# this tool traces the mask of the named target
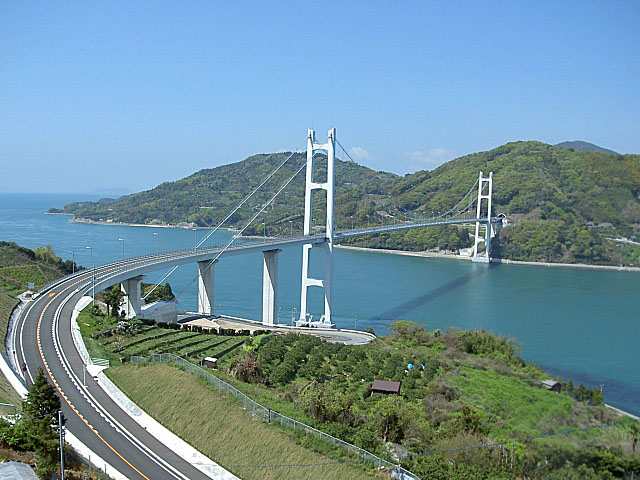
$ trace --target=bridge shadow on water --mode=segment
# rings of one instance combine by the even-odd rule
[[[450,292],[478,277],[482,276],[490,270],[500,265],[497,263],[491,263],[484,268],[478,268],[467,274],[452,280],[445,284],[435,288],[428,292],[383,312],[371,318],[371,321],[380,322],[399,319],[406,314],[411,311],[436,299],[437,298]]]

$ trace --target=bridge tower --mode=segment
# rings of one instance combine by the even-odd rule
[[[493,172],[490,172],[489,177],[484,177],[482,172],[479,173],[478,187],[477,208],[476,219],[482,219],[482,200],[487,200],[487,212],[486,221],[477,221],[475,227],[474,253],[472,258],[473,262],[488,263],[491,261],[490,252],[490,247],[491,239],[494,235],[494,230],[491,221],[492,199],[492,192]],[[478,246],[481,241],[485,244],[485,252],[478,256]],[[484,238],[480,238],[480,226],[482,222],[485,226],[485,234]],[[483,193],[485,185],[487,185],[487,193]]]
[[[311,326],[307,311],[308,287],[321,287],[324,291],[324,317],[322,322],[314,321],[314,326],[331,326],[332,286],[332,263],[334,227],[334,176],[336,129],[332,128],[328,132],[328,139],[323,145],[316,142],[314,130],[308,129],[307,147],[304,231],[304,235],[312,235],[313,190],[322,189],[326,191],[326,217],[325,230],[326,242],[317,245],[309,244],[303,245],[301,297],[299,326]],[[325,250],[325,274],[324,279],[317,279],[309,276],[309,263],[311,251],[314,246]],[[325,182],[317,183],[314,179],[314,153],[318,151],[325,151],[327,155],[327,177]]]

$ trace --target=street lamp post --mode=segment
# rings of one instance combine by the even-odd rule
[[[75,250],[67,251],[69,250],[61,250],[68,253],[72,253],[72,274],[76,273],[75,272]]]
[[[92,251],[93,251],[92,246],[86,246],[85,248],[90,250],[90,255],[92,267],[92,305],[95,306],[95,264],[94,266]]]
[[[153,232],[153,234],[156,238],[156,253],[159,254],[159,236],[157,232]]]
[[[289,224],[290,222],[290,236],[292,236],[292,223],[293,223],[290,219]]]
[[[125,258],[124,251],[124,239],[123,237],[119,237],[118,240],[122,242],[122,259],[124,262],[124,256]]]
[[[194,249],[196,249],[197,242],[196,231],[197,231],[196,228],[192,228],[192,229],[194,233]]]
[[[266,222],[263,222],[263,243],[266,243]]]

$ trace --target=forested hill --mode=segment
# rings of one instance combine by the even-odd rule
[[[369,224],[389,223],[446,211],[458,202],[476,181],[479,171],[494,172],[494,212],[508,214],[511,226],[502,230],[493,255],[511,259],[612,264],[640,264],[640,249],[629,243],[617,243],[607,238],[625,237],[633,241],[640,230],[640,156],[576,151],[533,141],[509,143],[491,150],[457,158],[431,171],[421,171],[402,177],[384,172],[377,172],[354,163],[339,161],[336,167],[336,227],[340,229]],[[199,226],[214,225],[277,165],[289,154],[256,155],[238,163],[205,170],[175,182],[165,183],[151,190],[114,200],[68,204],[63,211],[94,220],[135,223],[169,223],[190,222]],[[463,227],[415,230],[356,240],[358,244],[376,247],[422,250],[435,248],[455,250],[470,245],[469,235]],[[262,222],[266,222],[268,235],[301,230],[303,210],[304,178],[301,173],[247,233],[262,233]],[[241,227],[259,205],[267,199],[304,161],[304,154],[297,154],[265,186],[266,190],[231,219],[228,226]],[[327,173],[320,158],[319,181]],[[321,208],[325,205],[320,196],[317,203]]]
[[[18,302],[15,296],[27,290],[30,282],[37,289],[79,268],[70,260],[63,261],[60,257],[56,255],[50,245],[33,250],[20,246],[13,242],[0,241],[0,337],[2,341],[0,345],[0,350],[5,351],[5,339],[9,318],[13,309]],[[11,390],[0,375],[0,403],[8,400]]]
[[[600,152],[604,153],[617,154],[617,152],[599,146],[588,142],[582,141],[567,141],[556,144],[555,146],[571,149],[575,151],[590,152]]]
[[[82,202],[66,204],[63,210],[50,209],[50,212],[73,213],[76,217],[99,221],[150,224],[178,224],[182,222],[195,226],[213,226],[223,219],[238,203],[292,153],[283,153],[254,155],[240,162],[203,170],[177,181],[164,183],[153,189],[123,197],[117,200],[105,199],[95,202]],[[387,199],[391,189],[402,178],[394,174],[376,171],[354,163],[337,160],[335,182],[338,225],[344,227],[346,223],[344,212],[355,213],[362,204],[383,202]],[[305,174],[303,169],[260,218],[260,224],[253,225],[246,233],[262,233],[262,222],[266,220],[269,235],[284,227],[299,230],[302,224],[304,209],[304,188]],[[297,153],[278,171],[246,205],[230,218],[225,226],[238,228],[244,226],[253,213],[271,197],[306,161],[306,153]],[[326,177],[326,157],[317,156],[316,181],[323,181]],[[319,196],[317,205],[323,209],[325,201]]]
[[[430,172],[425,171],[405,176],[391,192],[399,208],[415,210],[442,209],[466,191],[474,181],[478,171],[494,171],[494,213],[506,213],[512,225],[501,232],[493,254],[512,259],[576,263],[631,264],[640,265],[640,250],[629,244],[616,243],[606,238],[640,236],[640,155],[621,155],[596,152],[578,152],[538,142],[531,141],[510,143],[489,151],[470,155],[453,160]]]

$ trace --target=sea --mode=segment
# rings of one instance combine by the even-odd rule
[[[411,320],[425,325],[430,329],[482,329],[513,338],[520,347],[522,357],[539,365],[554,376],[602,388],[606,403],[640,416],[640,273],[497,264],[488,265],[442,258],[427,258],[342,249],[334,249],[333,320],[339,328],[371,328],[378,334],[386,334],[394,320]],[[74,259],[78,264],[88,267],[142,254],[194,247],[209,231],[178,228],[71,223],[69,216],[45,214],[49,207],[61,207],[72,201],[98,200],[97,196],[82,194],[0,194],[0,240],[12,241],[31,249],[49,244],[64,259]],[[214,308],[216,312],[260,321],[262,296],[262,255],[258,253],[222,258],[215,268],[215,293]],[[279,253],[278,322],[289,324],[299,311],[302,249],[291,247]],[[194,264],[180,267],[167,279],[177,297],[179,311],[195,311],[197,307],[197,268]],[[310,290],[309,310],[317,319],[321,315],[323,302],[320,288]],[[224,244],[233,233],[219,230],[206,241],[205,246]],[[313,275],[322,276],[322,257],[313,255],[311,268]],[[148,275],[145,281],[158,282],[168,271],[158,271]]]

